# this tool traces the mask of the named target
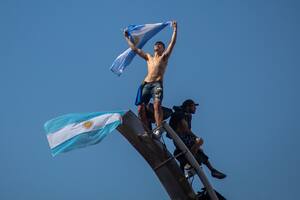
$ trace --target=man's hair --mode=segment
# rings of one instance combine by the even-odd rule
[[[194,102],[192,99],[188,99],[186,100],[182,103],[181,107],[185,109],[186,108],[191,105],[193,105],[198,106],[199,104]]]
[[[158,41],[154,44],[156,45],[161,44],[165,50],[165,45],[162,41]]]

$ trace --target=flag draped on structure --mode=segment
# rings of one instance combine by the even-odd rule
[[[131,25],[125,28],[124,31],[128,32],[129,37],[132,42],[139,48],[141,49],[146,43],[146,42],[168,25],[170,25],[173,23],[170,21],[166,22],[160,23],[151,24],[137,25]],[[128,49],[118,56],[113,63],[110,69],[114,73],[120,76],[126,67],[130,64],[134,57],[135,57],[136,53],[131,50],[131,48],[128,48]]]
[[[104,137],[118,127],[118,126],[122,121],[122,115],[126,112],[122,111],[118,112],[97,112],[81,114],[77,113],[64,115],[48,121],[45,123],[44,127],[45,131],[46,129],[48,142],[52,152],[53,157],[54,156],[60,153],[69,151],[78,148],[80,148],[99,143]]]

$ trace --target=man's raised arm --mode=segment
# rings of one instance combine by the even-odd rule
[[[164,53],[164,57],[168,58],[172,52],[173,49],[176,42],[177,34],[177,22],[175,21],[172,22],[173,32],[172,37],[170,42],[167,48]]]
[[[147,54],[140,49],[136,47],[134,43],[132,43],[129,37],[128,32],[125,31],[124,34],[126,40],[131,49],[141,57],[146,60],[148,60],[148,58]]]

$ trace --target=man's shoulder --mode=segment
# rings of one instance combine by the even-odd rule
[[[173,106],[174,113],[173,111],[172,117],[177,118],[184,118],[185,114],[181,107]]]

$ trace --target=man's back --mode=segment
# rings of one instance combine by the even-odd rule
[[[189,132],[191,131],[191,117],[185,112],[184,111],[181,107],[174,106],[173,108],[175,111],[172,115],[169,122],[170,126],[178,133]]]

